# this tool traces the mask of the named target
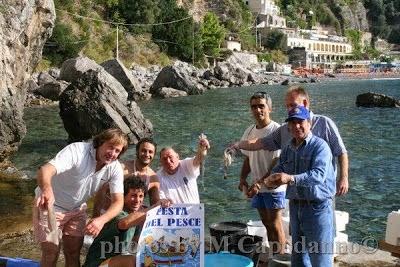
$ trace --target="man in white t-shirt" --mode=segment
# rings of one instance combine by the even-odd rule
[[[208,140],[205,138],[201,138],[199,142],[198,149],[195,157],[182,160],[180,160],[177,152],[175,152],[173,148],[169,147],[163,148],[160,152],[160,161],[162,168],[156,173],[160,180],[160,199],[166,199],[172,202],[171,204],[180,204],[184,203],[193,204],[199,204],[200,202],[197,183],[197,178],[200,173],[200,166],[205,157],[210,146]]]
[[[41,266],[56,266],[60,248],[60,240],[62,237],[66,266],[80,266],[80,252],[83,242],[84,233],[97,236],[106,223],[119,214],[123,206],[123,170],[117,159],[126,151],[128,144],[126,135],[119,129],[108,129],[93,138],[93,142],[79,142],[70,144],[62,150],[48,163],[40,167],[37,176],[38,186],[35,191],[36,195],[33,220],[36,240],[41,244],[42,253]],[[100,189],[104,183],[110,183],[111,204],[105,213],[86,222],[86,201]],[[57,223],[58,229],[53,229]],[[59,231],[63,233],[58,235]]]
[[[285,241],[285,237],[282,224],[282,210],[285,206],[285,196],[286,184],[274,189],[270,190],[263,186],[259,187],[257,181],[261,178],[270,174],[272,168],[275,164],[280,154],[280,150],[272,151],[265,150],[251,151],[241,150],[245,157],[242,167],[240,177],[239,190],[243,191],[248,197],[252,197],[252,207],[257,209],[263,223],[266,228],[269,242],[274,242],[274,252],[283,252]],[[267,136],[276,130],[281,125],[271,120],[269,115],[272,110],[272,101],[269,95],[264,92],[256,92],[250,99],[250,106],[252,114],[256,123],[247,128],[244,133],[241,140],[250,140]],[[247,176],[251,173],[252,179],[252,186],[248,187]]]

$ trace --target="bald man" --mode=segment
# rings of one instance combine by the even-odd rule
[[[172,147],[163,148],[160,152],[160,161],[162,168],[157,172],[160,182],[160,198],[169,200],[174,204],[179,204],[183,203],[192,204],[199,204],[200,202],[197,183],[197,178],[200,173],[200,166],[205,157],[210,146],[208,140],[202,137],[199,141],[197,153],[194,157],[180,160],[179,155]]]

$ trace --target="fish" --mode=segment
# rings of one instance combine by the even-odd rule
[[[236,151],[233,149],[229,147],[225,149],[223,153],[224,155],[223,154],[224,172],[224,179],[227,179],[228,175],[228,167],[232,164],[233,160],[233,156],[235,155]]]

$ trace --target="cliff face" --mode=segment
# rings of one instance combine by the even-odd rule
[[[16,150],[25,134],[26,130],[23,120],[23,110],[25,98],[24,88],[27,80],[40,59],[43,47],[46,40],[51,34],[55,20],[55,12],[53,0],[3,0],[0,4],[0,110],[0,162],[7,158],[12,152]]]
[[[358,2],[354,4],[349,6],[350,5],[345,5],[341,7],[341,15],[343,19],[343,23],[342,28],[347,29],[356,29],[362,31],[369,31],[369,27],[367,17],[367,11],[362,2]]]

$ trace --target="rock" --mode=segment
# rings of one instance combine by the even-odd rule
[[[400,107],[400,100],[397,100],[393,97],[388,96],[381,94],[370,92],[362,94],[361,94],[357,96],[356,101],[356,106],[359,107],[385,107],[383,108],[390,107]]]
[[[32,79],[29,79],[26,84],[26,92],[33,92],[39,87],[37,83]]]
[[[188,94],[184,91],[173,89],[174,88],[162,87],[164,88],[161,88],[156,92],[155,96],[162,98],[169,98],[176,97],[187,96]]]
[[[208,80],[209,80],[214,76],[211,70],[207,70],[203,73],[202,77],[203,79]]]
[[[128,100],[132,100],[136,101],[148,99],[149,94],[143,92],[140,85],[136,79],[132,74],[121,62],[116,59],[112,59],[102,63],[101,66],[116,79],[118,80],[128,93]]]
[[[38,88],[35,90],[35,94],[37,94],[43,96],[43,97],[54,101],[58,101],[59,99],[60,94],[65,90],[70,83],[63,81],[55,81],[43,85]]]
[[[285,79],[285,80],[281,82],[281,85],[285,85],[285,86],[290,84],[290,80],[289,79]]]
[[[37,84],[40,86],[44,85],[44,84],[56,82],[56,79],[51,76],[51,75],[46,72],[40,72],[38,76],[38,80]]]
[[[59,80],[60,73],[60,69],[56,68],[51,68],[48,70],[48,74],[53,77],[53,78],[57,80],[58,78]]]
[[[140,109],[134,101],[128,103],[127,99],[128,95],[126,91],[118,81],[102,68],[97,70],[89,70],[82,74],[81,77],[69,85],[60,96],[60,114],[66,130],[69,136],[69,142],[72,142],[89,139],[94,135],[110,127],[117,127],[127,134],[131,143],[135,143],[141,138],[152,135],[152,126],[151,122],[145,119]]]
[[[26,133],[26,128],[23,119],[23,114],[25,99],[26,87],[26,83],[41,58],[43,47],[48,37],[51,36],[55,21],[55,15],[54,2],[50,0],[22,1],[3,0],[0,5],[0,51],[1,56],[0,65],[0,71],[1,75],[0,84],[0,163],[4,160],[13,152],[17,149]]]
[[[202,94],[204,90],[195,85],[192,81],[190,77],[185,71],[181,71],[179,67],[175,66],[166,66],[161,70],[153,84],[150,89],[150,93],[156,94],[159,89],[163,87],[167,87],[179,90],[184,91],[191,95],[198,94]]]
[[[103,68],[94,61],[86,57],[76,57],[78,58],[67,59],[69,60],[64,61],[61,67],[59,79],[62,80],[69,82],[72,82],[80,78],[86,71],[91,70],[98,70]]]

